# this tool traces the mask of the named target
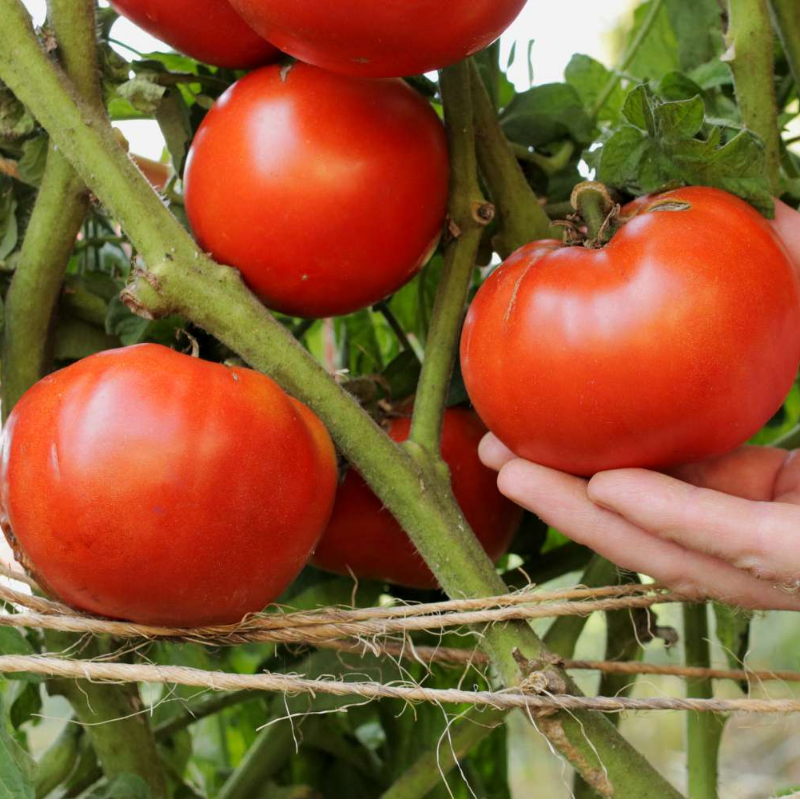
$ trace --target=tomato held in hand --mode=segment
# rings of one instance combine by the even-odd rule
[[[211,65],[236,69],[248,69],[275,61],[281,54],[279,50],[260,36],[236,13],[227,0],[110,0],[112,7],[118,12],[152,35],[179,51],[195,59]]]
[[[581,476],[621,467],[666,467],[719,455],[746,441],[777,411],[796,377],[800,355],[800,285],[785,248],[766,222],[753,208],[734,196],[713,188],[689,187],[653,197],[600,249],[534,242],[517,251],[482,285],[468,313],[461,341],[461,363],[467,390],[481,418],[506,446],[525,459]]]
[[[232,4],[256,30],[286,52],[305,62],[340,73],[372,77],[396,77],[413,75],[442,68],[477,52],[498,38],[518,15],[527,0],[374,0],[348,0],[344,3],[325,0],[231,0]]]
[[[239,268],[248,284],[271,309],[298,316],[320,317],[350,313],[380,300],[409,281],[429,257],[441,233],[446,209],[449,165],[443,125],[427,102],[401,80],[371,80],[339,76],[301,63],[289,68],[267,67],[247,75],[220,98],[204,120],[191,147],[185,173],[186,211],[199,244],[221,262]]]
[[[2,450],[2,523],[17,556],[45,588],[70,605],[99,615],[158,625],[189,626],[234,622],[276,599],[305,565],[330,515],[337,482],[335,452],[326,430],[309,409],[283,392],[270,378],[245,368],[227,368],[150,344],[99,353],[43,379],[23,396],[7,421]]]
[[[436,588],[438,583],[398,523],[355,470],[350,469],[339,488],[331,520],[312,558],[312,563],[320,568],[340,574],[379,580],[415,588]],[[520,522],[522,511],[501,495],[496,486],[496,474],[480,463],[477,446],[487,430],[472,411],[452,408],[445,412],[442,436],[442,456],[450,468],[453,492],[468,522],[491,559],[495,561],[505,553]],[[410,419],[400,418],[392,421],[389,431],[390,438],[399,442],[407,439],[410,431]]]

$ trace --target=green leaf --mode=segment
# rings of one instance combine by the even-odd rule
[[[4,259],[16,248],[18,240],[18,226],[16,214],[17,204],[12,181],[0,175],[0,260]]]
[[[408,350],[404,350],[390,362],[381,375],[388,383],[392,399],[399,400],[412,395],[416,389],[421,369],[421,365],[415,354]]]
[[[117,87],[117,95],[128,102],[136,111],[151,116],[155,114],[167,89],[158,83],[158,75],[154,73],[143,72]]]
[[[32,760],[28,754],[13,738],[8,729],[4,708],[0,699],[0,796],[11,799],[24,798],[31,798],[35,796],[35,791],[32,778]]]
[[[704,121],[705,108],[701,95],[697,95],[691,99],[687,100],[670,101],[656,104],[654,110],[654,115],[658,133],[665,138],[692,138],[700,131]]]
[[[697,95],[702,95],[703,89],[694,80],[684,73],[679,71],[672,71],[661,77],[657,84],[657,92],[663,99],[672,101],[690,99]]]
[[[370,311],[363,310],[336,320],[336,327],[343,347],[346,362],[352,377],[379,373],[383,366],[381,351],[374,322]]]
[[[0,83],[0,143],[4,140],[10,142],[27,137],[36,129],[36,121],[24,105],[20,103],[7,87]]]
[[[649,32],[637,50],[636,54],[628,66],[627,72],[643,80],[656,79],[667,72],[680,68],[678,41],[672,26],[666,5],[662,4]],[[650,13],[654,0],[649,0],[637,7],[634,13],[634,24],[629,37],[629,42],[636,36],[641,26]],[[690,5],[683,0],[684,7]]]
[[[594,126],[585,109],[581,97],[572,85],[565,83],[551,83],[538,86],[516,95],[501,114],[501,121],[506,134],[511,140],[529,146],[538,147],[570,137],[581,144],[591,141]]]
[[[156,119],[163,135],[175,170],[178,175],[182,175],[186,157],[193,136],[193,132],[188,108],[180,92],[170,91],[163,98],[156,112]]]
[[[642,84],[630,91],[625,99],[622,110],[622,114],[630,124],[646,132],[651,135],[655,135],[656,129],[648,91],[645,85]]]
[[[21,180],[37,188],[41,183],[46,164],[49,145],[49,136],[42,134],[24,142],[22,146],[22,156],[18,163],[18,167]]]
[[[588,55],[574,54],[564,72],[566,82],[576,90],[587,112],[591,112],[598,98],[614,74],[601,63]],[[597,119],[615,121],[619,118],[625,94],[621,85],[617,82],[612,92],[597,113]]]
[[[15,680],[9,714],[12,727],[17,728],[29,721],[42,710],[42,701],[40,685],[34,682]]]
[[[678,58],[681,69],[688,70],[710,61],[722,52],[724,45],[722,25],[722,12],[718,0],[666,0],[665,4],[668,18],[678,43]]]
[[[646,149],[650,146],[648,138],[644,132],[637,127],[626,125],[616,131],[605,143],[599,152],[598,177],[603,182],[613,186],[625,187],[630,185],[636,174],[638,166]]]
[[[151,796],[149,786],[142,776],[129,773],[124,773],[117,776],[112,780],[86,796],[90,798],[112,798],[120,800],[137,799],[145,800]]]

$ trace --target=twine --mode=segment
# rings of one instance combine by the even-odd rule
[[[266,672],[258,675],[242,675],[184,667],[87,661],[35,656],[0,656],[0,673],[27,672],[55,677],[119,683],[144,682],[162,684],[176,684],[218,690],[240,690],[245,689],[292,694],[351,696],[369,699],[399,699],[410,703],[463,704],[501,709],[524,709],[530,712],[547,712],[557,710],[614,712],[656,710],[710,712],[791,713],[800,711],[800,700],[778,700],[748,699],[726,700],[686,698],[632,698],[586,697],[567,695],[529,695],[517,688],[500,691],[488,691],[453,689],[430,689],[409,683],[384,684],[370,681],[355,682],[333,679],[315,679]]]

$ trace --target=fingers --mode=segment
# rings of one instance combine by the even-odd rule
[[[783,469],[788,455],[785,450],[766,447],[745,446],[725,455],[713,459],[686,465],[668,472],[672,476],[700,487],[713,489],[750,500],[775,500],[775,486],[777,478]]]
[[[796,265],[800,270],[800,214],[782,201],[775,200],[775,217],[771,224],[786,246]]]
[[[753,608],[800,609],[800,600],[755,578],[712,556],[690,551],[676,543],[651,535],[616,513],[596,505],[589,497],[585,480],[517,459],[506,463],[499,472],[498,483],[501,492],[574,540],[587,546],[621,567],[649,575],[658,581],[689,597],[709,597]]]
[[[487,433],[483,438],[479,446],[479,456],[482,462],[489,468],[499,471],[506,463],[517,458],[493,433]]]
[[[726,561],[760,579],[773,582],[791,582],[800,576],[800,508],[784,503],[753,502],[708,489],[694,487],[668,476],[644,470],[613,470],[593,477],[588,486],[588,496],[596,503],[619,514],[630,522],[660,538]]]

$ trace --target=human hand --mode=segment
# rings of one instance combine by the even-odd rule
[[[745,447],[719,458],[681,468],[668,475],[641,469],[622,469],[599,473],[588,481],[517,458],[491,433],[481,442],[480,455],[486,465],[499,471],[498,484],[501,492],[577,542],[586,545],[618,566],[648,575],[677,592],[696,599],[711,598],[754,609],[800,609],[800,565],[800,450],[791,453],[773,448]]]

